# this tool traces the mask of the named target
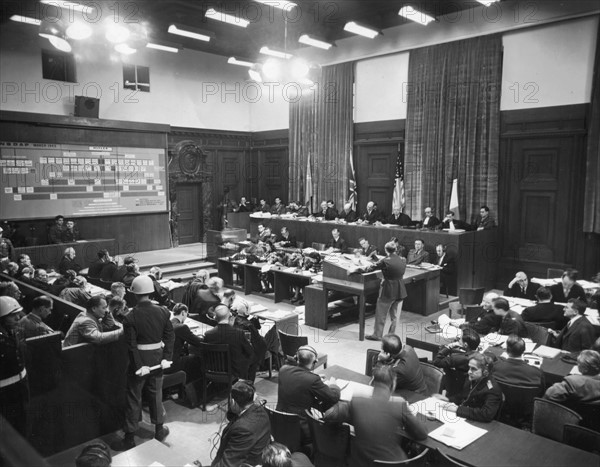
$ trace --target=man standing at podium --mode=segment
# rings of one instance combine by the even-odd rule
[[[376,308],[375,322],[373,334],[366,336],[366,340],[381,341],[384,327],[388,312],[390,313],[391,323],[387,334],[395,334],[397,318],[401,312],[402,308],[402,302],[407,295],[403,279],[406,267],[406,261],[397,255],[395,242],[388,242],[385,246],[386,257],[380,260],[372,265],[365,268],[357,268],[349,272],[369,272],[375,270],[381,270],[383,274],[383,279],[380,285],[380,290]]]

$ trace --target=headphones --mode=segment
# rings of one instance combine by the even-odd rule
[[[308,345],[303,345],[298,348],[296,356],[297,356],[297,360],[299,360],[299,355],[300,351],[307,351],[313,354],[315,359],[315,362],[318,358],[318,354],[317,352],[312,346]]]

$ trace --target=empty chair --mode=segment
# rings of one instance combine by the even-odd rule
[[[284,444],[292,453],[301,449],[301,418],[299,415],[278,411],[267,406],[265,406],[270,422],[272,435],[275,441]]]
[[[368,349],[366,354],[365,375],[368,376],[372,376],[372,371],[374,366],[377,361],[378,356],[380,352],[380,350],[370,349]]]
[[[346,458],[349,452],[350,440],[350,428],[348,424],[325,423],[321,420],[315,419],[307,409],[307,420],[313,443],[314,457],[314,463],[315,467],[341,467],[346,465]]]
[[[566,424],[564,427],[564,437],[563,441],[564,443],[577,448],[600,455],[600,433],[590,429],[576,425]]]
[[[525,326],[527,331],[527,334],[532,341],[537,344],[542,345],[546,345],[548,342],[548,335],[549,337],[548,329],[535,323],[525,322]]]
[[[420,366],[424,376],[427,389],[427,395],[430,396],[433,394],[439,394],[441,391],[441,384],[444,372],[440,369],[431,364],[423,362],[420,362]]]
[[[301,336],[291,335],[278,330],[279,337],[283,354],[287,359],[291,359],[295,358],[298,348],[304,345],[308,345],[308,336]],[[327,369],[327,354],[318,353],[317,360],[315,364],[315,368],[322,366]]]
[[[530,427],[533,414],[534,399],[540,395],[541,391],[541,387],[522,386],[510,384],[496,379],[501,389],[504,396],[504,402],[501,409],[499,419],[500,421],[519,428],[524,427]]]
[[[202,410],[206,410],[208,383],[218,383],[227,385],[228,402],[229,400],[232,386],[234,381],[234,377],[232,371],[230,353],[228,344],[215,344],[201,343],[199,345],[202,364],[203,383],[202,406]]]
[[[324,243],[313,242],[312,244],[312,248],[318,251],[324,251],[326,246],[326,244]]]
[[[572,410],[554,402],[539,398],[534,398],[534,405],[532,431],[535,434],[549,438],[559,442],[563,441],[563,432],[565,424],[579,425],[582,417]]]
[[[459,302],[450,303],[449,308],[449,316],[452,317],[452,311],[456,311],[462,315],[466,307],[476,305],[478,305],[482,302],[485,290],[484,288],[460,288],[458,294],[459,298]]]
[[[374,460],[373,466],[386,466],[390,467],[399,466],[424,467],[428,466],[429,447],[427,448],[417,456],[412,458],[400,461],[388,461]]]

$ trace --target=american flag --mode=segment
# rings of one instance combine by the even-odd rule
[[[401,151],[398,151],[396,166],[395,179],[393,195],[393,203],[392,205],[393,209],[398,209],[402,211],[405,205],[404,173],[403,159]]]
[[[354,168],[352,151],[350,153],[349,162],[349,171],[348,175],[349,183],[349,189],[350,193],[348,201],[352,205],[352,209],[356,211],[357,199],[357,189],[356,176]]]

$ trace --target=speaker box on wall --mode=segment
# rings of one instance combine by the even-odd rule
[[[75,96],[75,106],[74,115],[77,117],[85,117],[98,118],[99,114],[99,99],[82,96]]]

